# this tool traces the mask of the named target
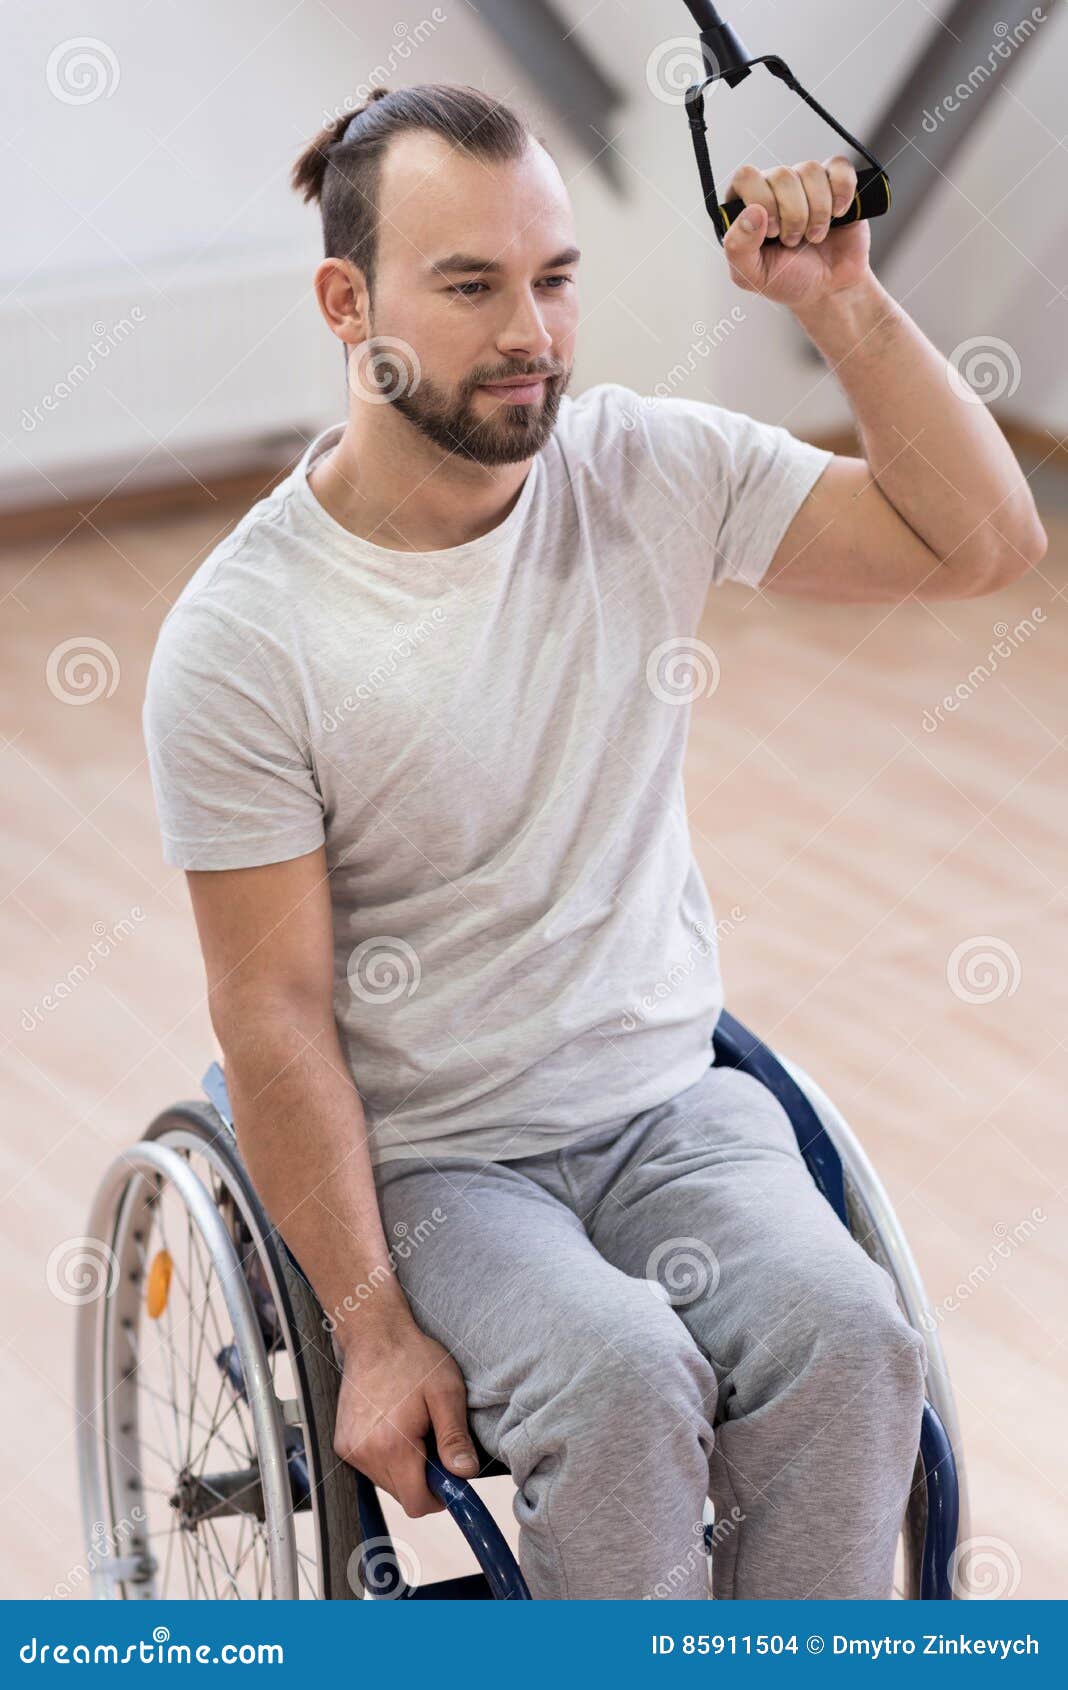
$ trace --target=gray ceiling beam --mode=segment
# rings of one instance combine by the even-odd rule
[[[570,135],[613,189],[621,195],[624,190],[624,176],[619,158],[612,147],[606,145],[613,135],[613,115],[627,100],[626,90],[607,75],[549,0],[472,0],[472,8],[508,49]]]
[[[902,77],[873,126],[858,118],[854,130],[886,168],[892,184],[892,205],[887,217],[871,220],[873,266],[884,260],[933,190],[940,193],[952,159],[993,104],[995,92],[1016,67],[1025,51],[1057,25],[1052,20],[1053,0],[1039,7],[1047,21],[1034,21],[1028,8],[1021,6],[1019,20],[1003,0],[954,0]]]

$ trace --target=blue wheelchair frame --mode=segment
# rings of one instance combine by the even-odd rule
[[[376,1487],[364,1474],[357,1474],[357,1503],[361,1544],[374,1543],[374,1570],[361,1546],[361,1581],[372,1599],[531,1599],[523,1575],[493,1517],[470,1483],[456,1477],[439,1464],[432,1436],[427,1441],[427,1484],[451,1515],[476,1556],[481,1572],[413,1587],[406,1584],[395,1554]],[[714,1065],[737,1068],[764,1083],[788,1113],[803,1158],[816,1185],[844,1225],[849,1227],[846,1177],[840,1153],[809,1098],[773,1051],[726,1010],[721,1011],[712,1039]],[[927,1501],[920,1565],[919,1594],[921,1600],[953,1600],[953,1558],[957,1543],[961,1504],[960,1478],[951,1439],[933,1403],[925,1401],[918,1449]],[[223,1074],[216,1063],[204,1078],[204,1089],[224,1120],[232,1119]],[[478,1446],[480,1477],[510,1476],[507,1467]],[[705,1547],[711,1552],[714,1527],[705,1525]]]

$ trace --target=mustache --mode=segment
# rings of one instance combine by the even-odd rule
[[[471,388],[487,383],[513,380],[524,377],[532,379],[550,379],[562,377],[567,371],[563,368],[558,366],[553,368],[515,369],[515,368],[498,371],[491,374],[479,375],[471,380]]]

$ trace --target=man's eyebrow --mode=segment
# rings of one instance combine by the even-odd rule
[[[497,274],[503,272],[504,266],[497,260],[485,259],[463,252],[456,252],[431,264],[425,272],[428,276],[462,273]],[[563,249],[540,268],[553,269],[576,264],[582,255],[579,248],[573,246]]]

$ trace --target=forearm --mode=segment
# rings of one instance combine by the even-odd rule
[[[990,560],[1018,555],[1021,572],[1045,550],[1045,538],[1028,482],[987,404],[961,396],[961,382],[943,356],[874,276],[857,288],[844,290],[795,315],[838,379],[850,401],[865,457],[882,493],[945,566],[968,577],[983,572]]]
[[[342,1350],[378,1342],[413,1321],[391,1261],[378,1207],[362,1105],[343,1057],[334,1023],[316,1025],[313,1017],[271,1015],[239,1018],[243,1029],[224,1039],[225,1068],[240,1152],[265,1209],[313,1286]]]

